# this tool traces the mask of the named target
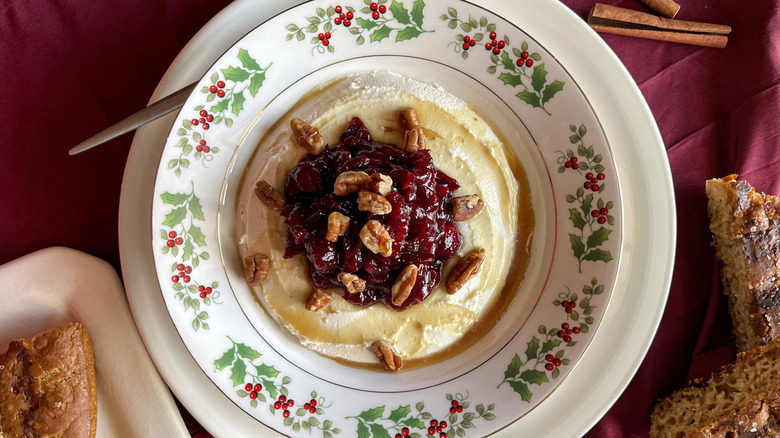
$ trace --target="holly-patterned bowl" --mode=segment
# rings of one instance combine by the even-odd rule
[[[597,110],[564,65],[546,48],[544,39],[526,32],[521,23],[503,18],[504,6],[449,0],[434,3],[421,0],[315,0],[271,16],[234,44],[211,66],[181,110],[165,142],[155,180],[151,216],[151,238],[155,272],[165,305],[179,337],[201,372],[225,399],[258,423],[287,436],[430,437],[485,436],[510,427],[547,400],[582,359],[598,330],[621,278],[621,263],[633,260],[634,243],[623,238],[637,211],[624,209],[624,185],[636,185],[631,175],[621,173],[614,149],[633,146],[610,143]],[[394,374],[350,367],[323,357],[294,342],[258,305],[245,280],[234,237],[235,210],[241,179],[263,134],[311,89],[341,75],[373,70],[387,70],[439,86],[468,103],[499,129],[528,175],[535,218],[532,252],[522,290],[493,329],[470,349],[433,366]],[[665,294],[669,282],[661,280],[660,293]]]

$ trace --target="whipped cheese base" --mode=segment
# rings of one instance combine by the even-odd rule
[[[239,253],[242,258],[258,252],[268,255],[273,263],[267,280],[254,291],[267,312],[308,347],[324,355],[350,362],[373,364],[377,361],[370,348],[373,342],[384,339],[392,343],[405,360],[424,359],[454,346],[484,318],[499,318],[493,310],[502,299],[506,279],[511,270],[518,239],[522,239],[522,250],[529,236],[518,236],[518,222],[523,216],[533,221],[532,212],[519,213],[519,185],[502,143],[487,123],[465,103],[438,87],[388,72],[368,72],[351,75],[326,84],[308,94],[263,137],[245,175],[238,201],[236,229]],[[253,194],[255,182],[262,178],[282,192],[289,172],[306,153],[291,136],[289,121],[297,116],[318,128],[328,144],[335,145],[341,132],[352,117],[360,117],[376,141],[402,145],[404,134],[398,122],[398,110],[408,106],[415,107],[426,134],[435,166],[457,180],[461,187],[454,196],[477,194],[485,203],[483,211],[474,218],[457,224],[463,243],[458,254],[444,264],[441,282],[426,300],[399,313],[380,303],[364,308],[341,299],[343,288],[330,288],[333,298],[327,306],[316,312],[305,310],[305,302],[312,289],[304,253],[288,260],[283,258],[285,247],[285,227],[282,216],[262,204]],[[480,271],[455,294],[447,295],[444,285],[448,272],[461,257],[475,247],[485,248],[486,256]]]

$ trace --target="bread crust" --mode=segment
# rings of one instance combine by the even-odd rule
[[[34,337],[11,342],[8,351],[0,357],[0,436],[19,437],[93,438],[96,432],[97,418],[97,396],[93,347],[88,331],[82,323],[70,323]]]

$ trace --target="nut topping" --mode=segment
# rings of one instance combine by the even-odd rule
[[[318,129],[313,127],[301,119],[295,118],[291,120],[290,125],[293,132],[297,139],[298,144],[307,150],[311,155],[319,155],[324,150],[325,144],[324,140]]]
[[[255,194],[267,207],[277,210],[281,210],[284,206],[285,202],[281,194],[275,189],[265,180],[260,180],[256,183]]]
[[[388,257],[392,255],[392,240],[389,233],[383,225],[376,220],[369,220],[362,228],[359,235],[361,240],[366,248],[376,254],[378,253],[385,257]]]
[[[317,311],[327,305],[331,300],[331,296],[327,293],[320,289],[314,288],[308,297],[306,303],[306,309],[310,311]]]
[[[391,177],[380,173],[374,173],[370,175],[372,181],[366,184],[365,188],[373,192],[378,193],[383,196],[385,196],[391,191],[392,187],[393,181]]]
[[[340,282],[345,286],[348,293],[352,294],[362,292],[365,290],[366,284],[364,280],[360,279],[357,275],[351,274],[344,272],[340,272],[337,277]]]
[[[404,303],[409,296],[416,282],[418,271],[417,265],[409,264],[401,272],[392,287],[392,303],[397,306],[399,306]]]
[[[338,196],[344,196],[358,192],[362,189],[364,185],[371,182],[372,178],[367,173],[360,171],[346,171],[338,175],[335,181],[334,188],[334,193]]]
[[[399,371],[403,365],[402,357],[398,354],[390,343],[384,340],[373,342],[372,346],[372,350],[379,360],[380,364],[388,371],[395,372]]]
[[[459,290],[466,282],[478,272],[485,257],[485,250],[482,248],[477,248],[472,250],[453,267],[448,276],[446,282],[446,290],[448,294],[453,294]]]
[[[339,237],[347,232],[350,221],[349,217],[335,211],[329,214],[327,224],[328,226],[327,231],[325,236],[326,240],[333,242],[337,241]]]
[[[359,211],[368,211],[377,215],[383,215],[392,212],[392,206],[388,200],[383,196],[379,194],[366,191],[360,191],[357,202]]]
[[[405,148],[406,152],[412,153],[416,153],[420,150],[427,149],[427,142],[425,134],[422,127],[416,126],[406,132],[406,137]]]
[[[271,261],[269,257],[259,253],[246,257],[244,260],[245,276],[246,280],[250,286],[256,286],[265,280],[271,267]]]
[[[484,205],[483,201],[476,195],[469,195],[465,196],[457,197],[451,199],[453,210],[453,220],[457,222],[468,220],[475,216],[483,209]]]
[[[399,110],[399,116],[401,123],[402,128],[408,130],[421,125],[415,109],[412,107],[407,107]]]

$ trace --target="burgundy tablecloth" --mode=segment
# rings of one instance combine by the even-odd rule
[[[107,260],[119,270],[117,221],[121,179],[132,136],[125,136],[86,154],[69,158],[68,148],[144,106],[169,64],[195,32],[227,4],[229,0],[103,1],[51,0],[5,0],[0,3],[0,264],[44,247],[61,245],[79,249]],[[780,122],[780,7],[777,0],[677,0],[683,5],[678,18],[732,25],[733,34],[724,50],[701,48],[608,35],[604,37],[637,81],[658,123],[671,161],[678,211],[678,246],[673,283],[664,317],[648,355],[627,390],[588,435],[594,437],[647,437],[652,401],[734,359],[735,349],[730,336],[731,324],[717,276],[717,266],[710,243],[703,187],[705,179],[737,172],[763,191],[780,193]],[[594,0],[564,0],[578,15],[585,17]],[[633,0],[604,0],[608,3],[638,9],[643,7]],[[199,437],[209,436],[190,418],[191,431]],[[533,8],[533,0],[511,2],[520,8]]]

